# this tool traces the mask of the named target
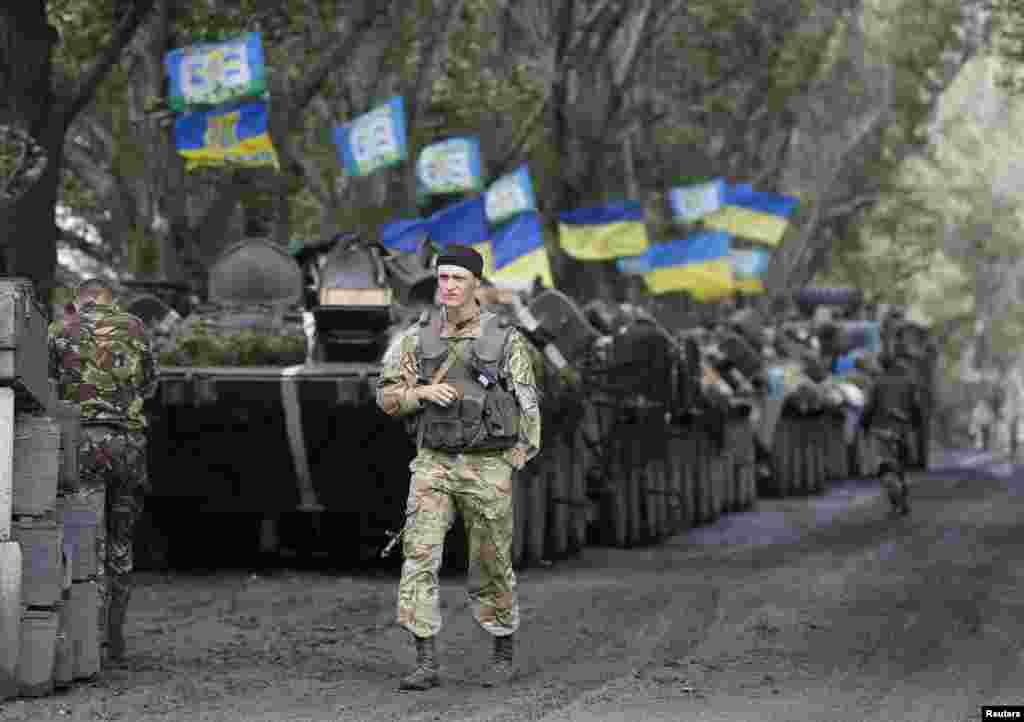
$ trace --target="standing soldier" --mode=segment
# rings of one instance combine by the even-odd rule
[[[438,576],[442,561],[444,538],[459,510],[465,522],[470,561],[468,591],[476,621],[494,638],[493,659],[485,684],[491,686],[514,679],[514,635],[520,623],[511,555],[513,532],[512,475],[538,453],[541,441],[541,421],[531,357],[524,337],[493,314],[482,311],[474,296],[483,272],[483,258],[469,246],[450,245],[437,261],[440,313],[425,312],[417,325],[401,336],[385,360],[378,387],[377,403],[388,415],[409,419],[416,438],[417,454],[410,466],[412,472],[403,541],[404,562],[398,592],[397,621],[414,635],[418,666],[401,681],[400,689],[423,690],[439,685],[435,638],[442,626]]]
[[[881,469],[881,481],[886,490],[894,512],[904,516],[910,513],[909,488],[906,478],[906,469],[909,462],[909,432],[919,421],[921,410],[920,394],[913,371],[904,358],[889,356],[883,358],[883,373],[876,378],[861,420],[862,428],[874,434],[881,441],[884,458]]]
[[[127,604],[131,593],[132,539],[134,525],[141,511],[147,486],[144,401],[156,391],[157,364],[141,320],[117,307],[111,285],[100,279],[89,279],[80,285],[76,304],[67,305],[63,318],[50,324],[51,372],[58,379],[60,399],[80,406],[82,423],[79,457],[80,481],[85,488],[104,488],[106,493],[106,535],[105,564],[101,571],[106,576],[99,586],[103,594],[109,661],[122,660],[125,646],[123,629]]]

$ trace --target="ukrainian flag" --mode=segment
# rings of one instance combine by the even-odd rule
[[[491,241],[485,241],[471,246],[482,256],[484,263],[484,268],[483,272],[485,276],[490,277],[495,273],[495,260]]]
[[[771,257],[770,251],[762,249],[754,249],[752,250],[735,250],[731,251],[730,259],[732,263],[737,290],[743,293],[751,294],[764,293],[763,278],[767,272]]]
[[[528,212],[518,215],[495,230],[492,237],[492,243],[494,251],[494,269],[490,274],[490,279],[497,285],[507,284],[516,286],[531,282],[539,276],[544,286],[552,289],[554,285],[549,259],[544,240],[543,228],[540,216],[537,212]]]
[[[649,292],[656,295],[679,291],[687,291],[699,301],[704,302],[716,301],[732,295],[736,290],[730,254],[731,236],[721,232],[697,233],[687,239],[653,246],[646,255],[645,267],[635,269],[642,271]]]
[[[485,263],[491,252],[489,240],[490,233],[486,218],[483,198],[475,198],[450,204],[438,211],[428,218],[399,220],[386,225],[381,229],[381,238],[384,245],[389,248],[400,252],[416,252],[421,241],[427,238],[441,249],[452,243],[472,246],[485,256]]]
[[[260,101],[240,105],[233,108],[187,114],[178,117],[175,126],[175,138],[177,151],[186,159],[186,170],[202,167],[223,167],[228,166],[251,167],[269,166],[279,169],[278,159],[271,141],[268,123],[269,112],[267,102]]]
[[[771,246],[778,246],[800,202],[796,197],[752,191],[748,186],[732,186],[726,189],[723,207],[720,211],[705,218],[704,225],[709,229],[723,231],[744,239]]]
[[[608,260],[621,257],[636,256],[647,250],[649,246],[642,208],[640,202],[631,201],[620,204],[580,209],[560,214],[560,246],[571,256],[579,260],[588,261]]]

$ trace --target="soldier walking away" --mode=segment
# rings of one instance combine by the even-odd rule
[[[887,356],[882,359],[883,373],[876,381],[862,417],[862,427],[880,441],[882,448],[882,461],[880,467],[880,480],[887,493],[894,512],[904,516],[910,513],[909,490],[905,472],[909,459],[909,433],[920,414],[919,390],[911,369],[905,361],[897,357]]]
[[[418,452],[410,467],[412,472],[402,541],[404,558],[397,603],[397,622],[414,635],[417,657],[416,668],[400,682],[400,690],[425,690],[440,684],[435,643],[442,625],[438,576],[442,561],[444,539],[458,511],[463,515],[469,549],[468,592],[476,622],[493,637],[493,658],[484,683],[489,687],[515,679],[514,636],[520,623],[511,553],[513,533],[512,476],[540,451],[541,420],[531,358],[524,336],[495,315],[482,311],[475,297],[483,272],[483,258],[468,246],[450,245],[437,261],[440,310],[424,313],[417,324],[399,338],[386,357],[378,384],[377,403],[388,415],[410,419]]]
[[[82,487],[105,490],[106,547],[100,572],[105,575],[99,586],[103,597],[108,661],[115,662],[123,659],[125,649],[124,630],[125,613],[131,592],[131,573],[133,568],[132,535],[148,489],[144,403],[156,390],[158,366],[141,320],[121,309],[115,302],[112,286],[102,279],[89,279],[79,286],[76,302],[65,307],[63,318],[54,321],[49,327],[52,375],[58,380],[60,399],[81,406],[82,432],[78,452]]]

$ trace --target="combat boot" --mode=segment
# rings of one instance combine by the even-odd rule
[[[401,680],[399,690],[424,691],[440,685],[438,665],[436,658],[436,643],[434,637],[422,638],[414,636],[417,655],[416,668]]]
[[[125,651],[125,646],[124,628],[127,608],[130,595],[130,590],[117,586],[112,586],[107,613],[107,661],[112,664],[117,664],[124,661]]]
[[[485,687],[494,687],[512,682],[519,675],[514,663],[515,647],[514,635],[494,636],[492,663],[487,672],[483,683]]]
[[[899,510],[900,514],[903,516],[909,515],[910,511],[909,498],[909,485],[905,479],[901,479],[901,488]]]

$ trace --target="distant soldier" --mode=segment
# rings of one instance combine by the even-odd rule
[[[465,522],[470,561],[468,589],[475,619],[494,639],[493,658],[486,685],[508,682],[515,676],[513,636],[520,624],[511,552],[513,533],[512,476],[540,451],[541,421],[531,355],[524,336],[493,314],[482,311],[475,297],[482,276],[483,258],[471,247],[452,245],[438,258],[436,270],[441,308],[439,313],[426,312],[386,355],[378,386],[377,403],[388,415],[412,419],[418,453],[410,466],[412,473],[403,540],[404,563],[398,592],[397,621],[414,635],[418,666],[401,681],[400,689],[426,690],[439,684],[435,639],[442,626],[438,574],[442,563],[444,538],[459,510]]]
[[[861,420],[862,427],[880,440],[882,447],[881,481],[886,490],[894,511],[902,515],[910,514],[909,491],[905,471],[909,462],[909,434],[921,412],[921,402],[919,388],[911,367],[905,360],[897,357],[888,356],[883,358],[883,372],[876,379]]]
[[[104,582],[100,584],[105,603],[108,657],[112,662],[123,658],[125,645],[123,629],[130,594],[133,563],[132,540],[134,526],[142,510],[144,495],[148,490],[144,401],[156,391],[157,365],[143,322],[115,305],[113,288],[102,279],[89,279],[80,285],[76,303],[66,305],[63,317],[50,324],[51,372],[58,379],[60,399],[81,406],[82,432],[79,448],[79,471],[83,488],[106,488],[106,538]]]

